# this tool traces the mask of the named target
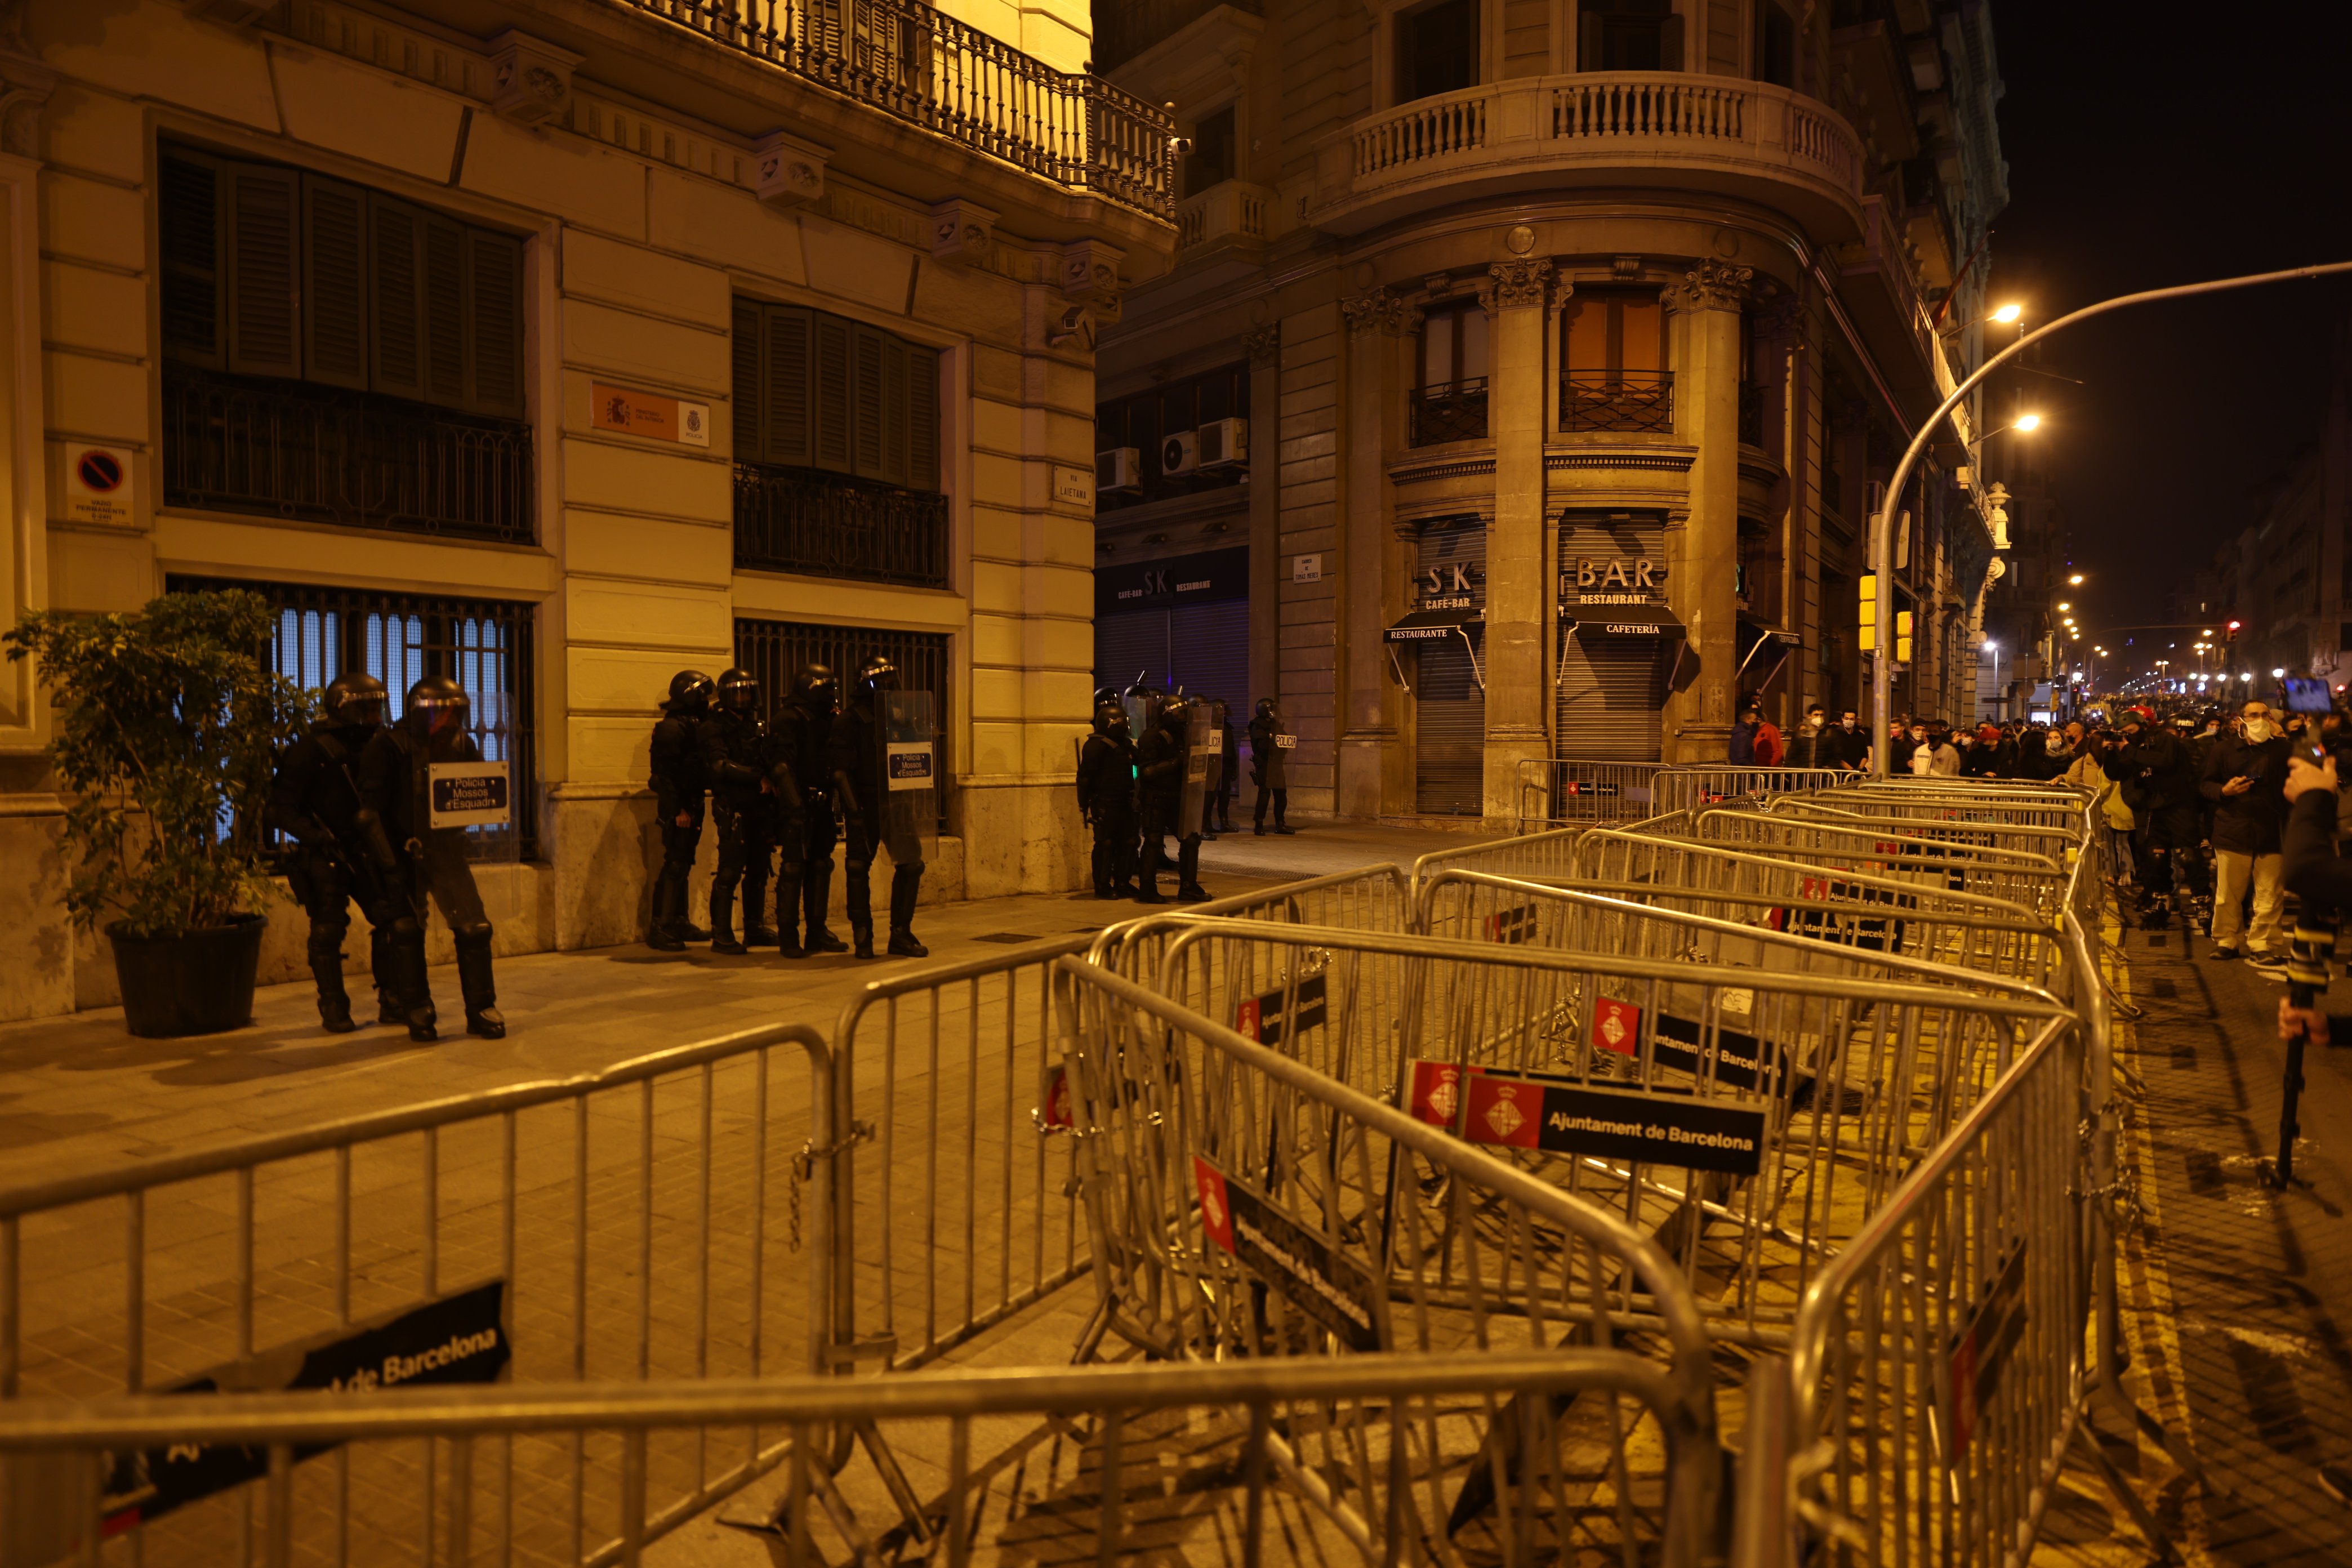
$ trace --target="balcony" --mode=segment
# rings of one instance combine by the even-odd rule
[[[230,376],[171,367],[164,375],[163,399],[163,495],[168,506],[518,543],[533,542],[530,427],[519,422],[472,416],[405,401],[288,380]]]
[[[1172,216],[1171,122],[1162,110],[1093,76],[1060,71],[917,0],[615,0],[630,10],[658,17],[866,106],[1068,188],[1084,190],[1163,220]]]
[[[824,472],[740,463],[735,466],[734,558],[736,567],[927,588],[950,587],[948,498]]]
[[[1564,433],[1608,432],[1671,434],[1673,427],[1673,372],[1582,372],[1572,370],[1564,374],[1559,384],[1559,429]]]
[[[1468,378],[1458,382],[1412,390],[1409,395],[1408,445],[1416,447],[1464,440],[1483,440],[1488,437],[1488,386],[1485,378]]]
[[[1931,407],[1957,384],[1921,290],[1917,271],[1906,241],[1899,216],[1880,196],[1871,195],[1862,202],[1863,223],[1860,237],[1838,251],[1841,274],[1856,285],[1842,292],[1856,327],[1897,393],[1906,400]]]
[[[1266,238],[1274,193],[1262,186],[1228,179],[1182,201],[1177,205],[1177,259],[1181,265],[1200,258],[1218,247],[1252,250],[1261,249]]]
[[[1790,214],[1822,243],[1841,243],[1859,233],[1862,155],[1855,134],[1840,116],[1815,100],[1768,84],[1709,76],[1643,72],[1524,78],[1428,98],[1367,116],[1320,142],[1306,219],[1328,233],[1357,234],[1420,208],[1480,199],[1629,184],[1755,199]]]

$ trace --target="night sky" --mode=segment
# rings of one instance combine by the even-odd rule
[[[1997,110],[2011,201],[1992,222],[1996,289],[2012,276],[2031,306],[2029,325],[2118,292],[2352,258],[2352,8],[2330,2],[2242,8],[2235,24],[2215,10],[2065,0],[2015,0],[1993,5],[1993,29],[2006,95]],[[2053,489],[2071,521],[2074,557],[2092,581],[2074,598],[2093,635],[2127,621],[2165,620],[2164,595],[2187,581],[2226,533],[2255,512],[2257,489],[2318,436],[2330,349],[2352,311],[2352,281],[2281,284],[2214,299],[2140,308],[2059,334],[2042,362],[2087,384],[2016,374],[1998,383],[1986,412],[2006,416],[2020,394],[2051,420],[2032,439],[2046,443]]]

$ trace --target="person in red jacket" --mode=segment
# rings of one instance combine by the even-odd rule
[[[1786,746],[1781,731],[1758,710],[1753,748],[1756,765],[1769,767],[1781,765],[1786,753]]]

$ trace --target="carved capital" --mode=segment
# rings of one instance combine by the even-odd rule
[[[1341,299],[1340,307],[1353,336],[1381,332],[1401,336],[1418,328],[1422,314],[1402,297],[1392,295],[1381,287],[1372,287]]]
[[[1758,326],[1767,338],[1787,343],[1801,338],[1806,313],[1798,294],[1783,290],[1775,294],[1762,307],[1758,315]]]
[[[755,192],[761,202],[779,207],[810,204],[824,197],[829,151],[779,132],[763,138],[755,147]]]
[[[489,54],[493,73],[491,105],[493,112],[520,123],[538,124],[561,118],[572,95],[572,75],[583,56],[510,28],[492,40]]]
[[[1090,300],[1113,296],[1118,292],[1118,268],[1125,254],[1118,248],[1097,240],[1077,240],[1062,247],[1058,282],[1062,293],[1071,300]]]
[[[1753,276],[1753,268],[1708,259],[1704,259],[1685,274],[1684,282],[1672,289],[1676,306],[1685,310],[1738,310],[1746,300]]]
[[[1553,265],[1550,259],[1531,258],[1495,263],[1489,268],[1490,284],[1481,289],[1481,298],[1490,310],[1544,307],[1549,303]]]
[[[27,58],[0,54],[0,152],[35,161],[40,157],[40,116],[58,79],[57,72]]]
[[[1249,329],[1244,335],[1243,343],[1247,357],[1254,366],[1271,364],[1278,359],[1281,337],[1279,322],[1275,322]]]
[[[963,198],[952,198],[931,205],[930,249],[936,259],[985,266],[995,247],[994,226],[999,216],[995,211]]]

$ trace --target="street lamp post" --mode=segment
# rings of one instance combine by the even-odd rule
[[[2267,284],[2352,273],[2352,260],[2226,279],[2138,292],[2098,301],[2024,333],[1959,382],[1914,435],[1887,483],[1881,509],[1872,520],[1872,568],[1881,587],[1875,601],[1872,708],[1873,770],[1877,776],[1886,776],[1892,699],[1895,604],[1893,521],[1911,476],[1927,443],[1965,398],[1997,370],[2043,338],[2082,321],[2132,306]]]

